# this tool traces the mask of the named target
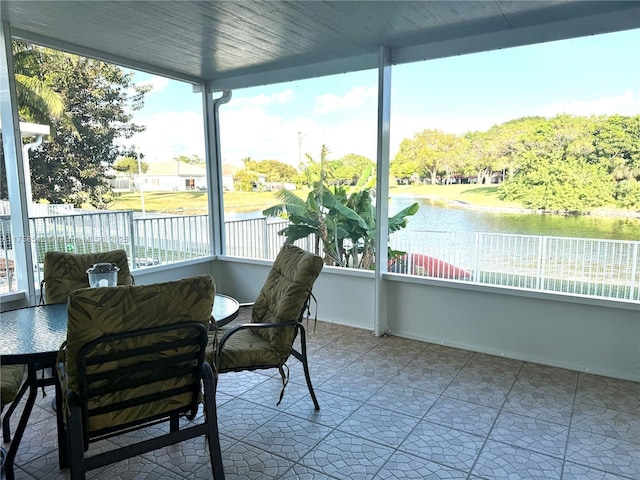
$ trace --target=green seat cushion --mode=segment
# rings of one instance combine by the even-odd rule
[[[132,281],[126,252],[122,250],[111,251],[82,254],[76,254],[64,252],[50,251],[45,253],[44,264],[45,299],[48,304],[66,302],[70,292],[77,289],[90,287],[86,270],[95,263],[115,263],[119,268],[117,281],[119,285],[131,285]]]
[[[75,290],[69,294],[68,324],[66,345],[58,356],[60,376],[64,376],[65,388],[76,393],[80,393],[77,363],[80,349],[88,342],[112,333],[135,331],[153,327],[191,321],[200,322],[208,328],[211,319],[215,290],[213,278],[207,274],[181,280],[149,285],[136,285]],[[90,432],[163,413],[190,403],[192,394],[184,393],[151,405],[147,404],[128,409],[90,417],[89,424]],[[89,400],[88,408],[116,403],[132,398],[155,393],[159,390],[180,386],[172,381],[156,385],[146,385],[143,390],[126,389]],[[172,331],[154,334],[148,337],[119,341],[128,346],[148,346],[155,341],[180,338],[181,332]],[[132,364],[132,359],[125,358],[114,362],[87,367],[91,374],[118,367],[123,368]],[[150,353],[148,358],[136,357],[135,362],[155,360],[159,355]],[[107,342],[94,350],[107,352],[112,347]],[[174,381],[188,383],[194,380],[186,378]],[[116,385],[119,379],[111,379],[112,385]]]
[[[220,372],[232,370],[236,370],[256,368],[277,367],[285,362],[288,354],[283,358],[277,350],[267,341],[259,335],[257,335],[250,330],[244,329],[233,333],[225,343],[217,361],[214,357],[213,349],[207,349],[207,361],[213,366],[218,362],[217,367]],[[218,340],[226,333],[227,329],[221,329],[216,332],[209,332],[209,344],[213,345],[215,341],[215,337],[217,334]]]
[[[0,369],[1,404],[2,408],[14,400],[23,382],[25,369],[25,365],[3,365]]]

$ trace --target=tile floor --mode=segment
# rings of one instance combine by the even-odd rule
[[[219,422],[226,479],[466,479],[640,479],[640,383],[616,380],[394,337],[382,338],[361,330],[320,322],[309,335],[311,374],[322,409],[315,413],[298,361],[291,359],[291,379],[281,405],[276,407],[280,386],[277,371],[222,374],[218,388]],[[208,479],[212,477],[203,437],[88,473],[88,479]],[[57,468],[55,420],[50,408],[51,395],[39,399],[16,460],[17,479],[66,479],[69,473]]]

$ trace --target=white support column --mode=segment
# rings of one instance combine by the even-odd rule
[[[209,212],[210,246],[212,254],[219,255],[225,254],[226,250],[224,224],[224,214],[222,168],[222,162],[220,150],[219,106],[231,100],[231,90],[225,90],[220,98],[213,99],[213,94],[208,85],[204,89],[203,97],[204,107],[205,138],[207,173],[207,181]]]
[[[388,328],[386,291],[384,287],[382,275],[387,272],[388,252],[388,217],[389,175],[390,129],[391,64],[390,59],[390,49],[381,46],[379,57],[378,76],[378,111],[377,134],[376,193],[376,246],[375,283],[374,333],[379,336],[387,332]]]
[[[26,292],[30,304],[36,304],[34,272],[28,220],[28,205],[31,199],[27,197],[26,179],[22,154],[22,145],[18,114],[12,51],[12,44],[9,23],[3,22],[0,27],[0,116],[2,124],[2,131],[4,158],[7,180],[7,185],[10,207],[12,234],[12,245],[14,253],[14,263],[18,279],[17,287],[19,291]]]

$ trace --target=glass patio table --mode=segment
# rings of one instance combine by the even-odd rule
[[[35,402],[38,388],[51,385],[56,386],[56,399],[60,398],[61,394],[57,380],[55,364],[59,348],[66,339],[67,329],[67,303],[28,307],[1,312],[0,331],[0,363],[4,365],[15,364],[26,364],[28,373],[26,382],[29,392],[26,403],[5,459],[5,468],[6,480],[14,480],[13,463],[22,437]],[[212,315],[217,326],[226,325],[238,316],[239,303],[231,297],[216,293]],[[61,469],[67,466],[61,409],[57,409],[57,416],[59,461]],[[43,368],[52,368],[52,377],[37,378],[36,370]],[[8,436],[4,438],[5,443],[10,440]],[[10,419],[5,415],[4,422]],[[8,426],[5,432],[9,433]]]

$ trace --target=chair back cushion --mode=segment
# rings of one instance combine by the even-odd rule
[[[106,287],[75,290],[69,296],[67,337],[65,349],[60,352],[59,361],[64,362],[66,388],[81,396],[82,379],[78,364],[82,348],[88,343],[107,335],[138,331],[150,328],[192,322],[205,325],[207,329],[211,320],[216,285],[210,275],[202,275],[175,281],[149,285]],[[153,351],[149,346],[161,342],[180,340],[180,335],[177,330],[147,336],[104,343],[92,350],[91,355],[109,354],[117,350],[143,347],[149,349],[149,353],[135,359],[121,358],[108,363],[87,366],[87,375],[95,375],[104,372],[131,371],[133,365],[156,361],[165,354]],[[102,415],[89,418],[89,431],[95,431],[138,420],[140,416],[147,417],[150,413],[147,407],[124,412],[114,412],[109,415]],[[160,385],[146,392],[124,392],[125,398],[111,396],[107,399],[103,398],[89,400],[103,406],[128,400],[127,395],[136,396],[159,393]],[[177,405],[171,405],[166,401],[160,403],[160,409],[175,409]],[[188,402],[195,397],[187,394],[173,400]],[[204,345],[201,353],[204,359]],[[150,412],[156,414],[163,412]]]
[[[132,279],[125,250],[115,250],[111,251],[82,254],[76,254],[64,252],[50,251],[45,253],[44,264],[45,299],[48,304],[66,302],[70,292],[77,289],[90,287],[86,271],[93,263],[115,263],[119,268],[117,281],[119,285],[132,285]]]
[[[311,292],[314,283],[323,268],[323,259],[318,256],[292,245],[285,245],[279,253],[254,304],[252,314],[252,322],[270,322],[297,321],[301,319],[303,312],[303,308]],[[256,329],[252,330],[271,344],[286,360],[295,338],[295,328],[263,329]]]

